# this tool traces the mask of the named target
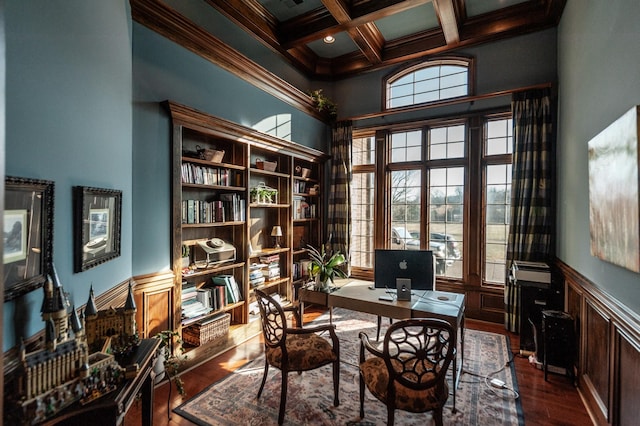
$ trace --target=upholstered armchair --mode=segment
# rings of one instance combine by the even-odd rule
[[[270,365],[281,370],[282,378],[278,424],[283,423],[286,404],[288,373],[294,371],[299,373],[321,367],[329,364],[333,364],[334,400],[334,406],[339,406],[339,378],[340,364],[339,344],[334,325],[325,325],[302,328],[288,327],[285,311],[292,311],[298,327],[301,323],[299,313],[296,307],[291,306],[284,308],[271,297],[260,290],[255,290],[261,317],[265,349],[265,364],[263,378],[258,393],[259,399],[264,387]],[[330,341],[317,333],[328,332]]]
[[[453,328],[446,321],[438,319],[409,319],[396,322],[390,325],[384,337],[382,347],[370,341],[365,332],[359,334],[361,340],[359,365],[360,375],[360,417],[364,418],[365,385],[371,394],[387,406],[388,416],[387,425],[394,425],[395,409],[418,413],[432,411],[436,425],[443,425],[443,408],[448,398],[449,391],[446,381],[447,370],[455,354]]]

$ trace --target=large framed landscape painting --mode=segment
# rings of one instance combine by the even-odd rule
[[[604,260],[636,272],[640,272],[640,207],[639,188],[638,126],[640,115],[640,106],[635,106],[588,142],[589,162],[589,179],[590,243],[592,255]]]

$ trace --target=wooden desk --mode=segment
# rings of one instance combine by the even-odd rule
[[[153,411],[154,377],[153,368],[158,348],[161,343],[160,339],[151,338],[149,339],[142,339],[136,351],[131,356],[126,364],[138,363],[139,371],[136,377],[125,381],[119,388],[95,401],[83,406],[78,403],[70,406],[59,414],[43,423],[45,425],[75,425],[79,424],[96,425],[122,425],[126,413],[141,391],[142,413],[142,424],[146,426],[153,426]]]
[[[453,391],[453,408],[455,412],[455,399],[464,360],[464,327],[465,295],[456,293],[436,291],[412,290],[412,301],[383,301],[378,298],[387,294],[387,289],[372,288],[373,282],[357,280],[352,280],[337,290],[327,295],[327,304],[329,308],[340,307],[351,310],[397,319],[430,317],[442,319],[448,322],[454,329],[454,347],[457,348],[458,332],[460,333],[460,351],[457,351],[453,361],[454,382]],[[460,353],[461,361],[457,363],[458,353]]]
[[[314,304],[331,308],[328,304],[328,297],[329,293],[314,290],[310,287],[305,286],[301,286],[298,294],[298,298],[300,310],[301,322],[304,323],[304,311],[305,303]],[[344,279],[336,279],[332,287],[331,292],[335,291],[350,282],[352,280]],[[329,309],[330,319],[330,323],[332,323],[332,309]]]

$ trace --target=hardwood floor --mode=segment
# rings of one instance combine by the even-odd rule
[[[519,336],[505,331],[502,325],[466,319],[466,328],[505,334],[509,336],[514,359],[520,396],[524,413],[525,425],[529,426],[546,425],[572,425],[581,426],[593,424],[579,395],[571,380],[562,375],[548,373],[548,381],[545,381],[543,371],[537,369],[529,363],[527,358],[519,356]],[[264,348],[260,337],[255,337],[241,345],[222,354],[193,369],[182,374],[188,398],[195,395],[202,390],[259,355]],[[192,425],[193,423],[172,412],[168,413],[169,386],[166,381],[156,387],[154,405],[154,425],[176,426],[181,425]],[[135,404],[129,411],[125,419],[125,425],[141,425],[140,404]],[[169,403],[171,410],[184,402],[173,386]],[[305,310],[305,324],[323,312],[320,308],[310,307]]]

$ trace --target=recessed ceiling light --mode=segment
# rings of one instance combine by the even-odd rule
[[[328,35],[324,37],[323,41],[328,44],[331,44],[335,42],[335,38],[331,35]]]

